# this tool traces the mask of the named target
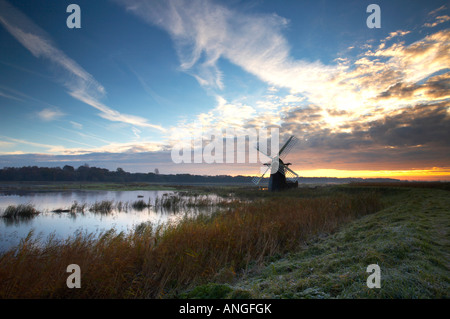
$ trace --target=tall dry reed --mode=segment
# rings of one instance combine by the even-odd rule
[[[361,193],[356,195],[343,195],[317,198],[275,198],[241,203],[216,214],[183,219],[179,223],[155,228],[150,224],[143,224],[127,234],[110,231],[97,238],[91,234],[79,234],[72,238],[62,241],[51,238],[44,243],[30,234],[18,247],[0,256],[0,298],[157,298],[192,285],[214,280],[226,269],[231,277],[247,267],[249,263],[262,261],[265,257],[298,249],[303,242],[318,234],[332,232],[343,223],[362,215],[380,210],[380,198],[374,193]],[[69,289],[66,285],[66,267],[70,264],[78,264],[81,269],[81,289]]]

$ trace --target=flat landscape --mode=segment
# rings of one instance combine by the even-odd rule
[[[106,231],[99,238],[85,232],[66,239],[40,238],[31,233],[16,246],[0,256],[0,298],[266,298],[448,298],[450,289],[450,247],[449,234],[450,220],[448,183],[393,183],[367,184],[361,183],[334,186],[307,187],[272,193],[253,187],[198,187],[174,187],[176,196],[170,197],[172,207],[187,205],[187,195],[213,194],[223,199],[215,202],[189,201],[190,205],[208,205],[214,208],[212,213],[184,217],[177,222],[157,226],[149,222],[140,224],[129,232]],[[68,289],[66,267],[70,264],[78,264],[82,271],[82,289]],[[370,274],[366,270],[370,264],[378,264],[381,271],[381,288],[368,288],[367,279]],[[101,185],[102,189],[121,185]]]
[[[306,314],[304,299],[325,300],[334,306],[314,305],[313,313],[340,312],[334,299],[344,299],[345,316],[379,312],[372,300],[402,299],[399,310],[416,313],[416,304],[435,304],[450,297],[450,2],[442,0],[420,1],[398,0],[359,1],[179,0],[116,0],[96,1],[0,0],[0,299],[145,299],[145,313],[158,314],[157,303],[165,315],[255,314],[282,317]],[[348,300],[370,299],[363,312],[354,311]],[[427,299],[406,305],[403,299]]]

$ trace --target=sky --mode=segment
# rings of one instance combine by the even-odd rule
[[[172,154],[174,147],[209,130],[222,131],[234,129],[237,135],[247,131],[277,129],[280,145],[293,134],[298,140],[286,158],[298,175],[308,177],[388,177],[409,180],[450,180],[450,7],[446,1],[390,1],[230,0],[226,1],[188,0],[98,0],[44,1],[40,0],[0,1],[0,167],[88,165],[115,170],[118,166],[129,172],[152,172],[157,168],[161,174],[187,173],[209,175],[259,175],[261,163],[175,163]],[[80,7],[80,28],[69,28],[67,7],[74,2]],[[373,3],[380,7],[380,28],[369,28],[367,7]]]

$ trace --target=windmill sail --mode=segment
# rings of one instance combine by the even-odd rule
[[[296,182],[298,180],[299,176],[292,170],[289,167],[285,166],[286,171],[285,173],[286,179],[292,182]]]
[[[267,166],[267,168],[263,174],[259,177],[255,176],[252,180],[253,183],[257,185],[258,185],[263,178],[264,176],[270,168],[270,166]]]
[[[283,146],[280,150],[278,154],[278,156],[282,156],[281,155],[286,148],[292,140],[294,136],[291,136],[288,140]]]
[[[295,145],[297,142],[297,138],[294,137],[296,136],[291,136],[285,144],[280,150],[278,156],[282,159],[286,157],[287,155]]]

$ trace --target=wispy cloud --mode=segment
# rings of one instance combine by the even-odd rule
[[[54,44],[49,35],[35,24],[27,17],[4,0],[0,0],[0,23],[5,27],[8,32],[37,58],[43,58],[58,66],[65,74],[61,81],[68,90],[71,96],[95,108],[101,112],[99,115],[107,120],[126,123],[128,124],[156,129],[160,131],[165,131],[161,126],[150,124],[146,119],[132,115],[123,114],[107,106],[98,100],[106,95],[106,90],[95,78],[69,57]]]
[[[61,137],[58,137],[58,139],[85,146],[83,147],[68,147],[60,145],[54,145],[35,142],[23,139],[14,138],[6,136],[0,136],[2,148],[20,144],[27,145],[39,149],[38,151],[28,153],[33,153],[55,155],[77,155],[99,153],[128,153],[128,154],[144,152],[157,152],[166,150],[167,146],[164,142],[147,141],[143,142],[141,141],[120,143],[114,142],[110,142],[101,146],[97,146]],[[9,154],[12,152],[6,152]]]
[[[58,109],[54,108],[53,109],[49,108],[46,108],[37,113],[37,115],[41,120],[46,121],[51,121],[59,118],[64,116],[66,114],[64,113]]]
[[[22,99],[17,97],[10,94],[5,93],[1,91],[0,92],[0,97],[2,97],[13,100],[21,102],[25,101]]]
[[[83,125],[80,123],[73,121],[69,121],[69,122],[72,126],[73,127],[80,130],[83,129]]]
[[[155,125],[150,123],[145,119],[141,117],[132,115],[123,114],[115,110],[110,108],[104,104],[100,102],[83,89],[79,89],[68,93],[75,98],[95,108],[100,111],[99,116],[105,119],[115,122],[120,122],[132,125],[149,128],[156,129],[162,132],[166,132],[166,129],[159,125]]]
[[[410,82],[416,82],[421,80],[436,72],[450,68],[450,59],[448,52],[450,49],[450,30],[443,30],[430,35],[409,45],[402,43],[396,43],[389,47],[372,52],[365,53],[367,57],[371,56],[381,58],[389,58],[384,64],[385,71],[399,71],[397,75],[397,80],[402,80]],[[377,62],[381,60],[376,59],[371,62]]]
[[[427,27],[434,27],[445,22],[450,20],[450,16],[446,15],[442,15],[444,16],[440,16],[436,17],[436,21],[432,23],[425,23],[424,26]]]
[[[21,144],[28,145],[30,146],[48,150],[50,154],[51,153],[57,154],[60,150],[64,149],[64,147],[58,145],[58,146],[41,143],[38,143],[22,139],[13,138],[4,136],[0,136],[3,140],[8,140],[6,141],[12,142],[16,144]]]
[[[394,38],[395,37],[401,37],[406,35],[410,33],[410,31],[405,31],[399,30],[397,31],[391,32],[388,37],[387,36],[385,40],[382,41],[385,42],[383,41],[388,41]]]
[[[405,100],[394,104],[377,98],[384,92],[399,82],[416,82],[424,79],[434,73],[449,67],[449,31],[445,30],[431,35],[410,45],[396,42],[387,47],[388,41],[408,35],[410,30],[399,30],[388,34],[377,49],[373,49],[374,45],[368,45],[357,59],[327,65],[319,61],[295,60],[290,53],[290,47],[282,32],[289,21],[275,14],[254,14],[238,12],[211,1],[200,0],[184,1],[171,1],[115,0],[132,13],[149,23],[165,30],[170,34],[175,44],[180,61],[180,68],[194,76],[200,84],[218,89],[223,89],[222,79],[224,75],[217,65],[220,58],[226,59],[262,80],[272,87],[289,89],[292,96],[303,97],[310,103],[321,107],[325,125],[336,127],[336,123],[350,120],[375,111],[382,117],[380,110],[406,107]],[[219,105],[212,111],[201,115],[200,121],[211,121],[215,115],[222,115]],[[346,116],[336,115],[337,111],[347,111]],[[244,110],[251,108],[256,110],[254,105],[246,105]],[[254,112],[252,116],[258,116],[259,112]]]
[[[132,129],[133,133],[135,136],[135,137],[139,139],[140,137],[141,132],[138,128],[134,127]]]
[[[217,65],[219,59],[224,58],[273,85],[287,87],[300,91],[307,89],[323,80],[330,78],[337,68],[332,66],[326,66],[317,61],[313,62],[294,60],[290,57],[288,43],[281,33],[282,29],[288,24],[288,20],[275,14],[269,15],[253,15],[237,12],[210,1],[199,0],[187,1],[167,1],[117,0],[129,11],[150,23],[159,26],[170,34],[175,43],[180,61],[180,68],[194,76],[203,85],[221,89],[223,85],[222,79],[224,75]]]
[[[427,16],[434,17],[434,21],[432,22],[428,22],[423,25],[425,27],[432,28],[438,25],[446,22],[450,20],[450,16],[443,14],[438,15],[438,13],[442,11],[447,10],[447,6],[446,5],[442,5],[442,6],[432,11]]]
[[[5,148],[10,147],[15,145],[15,144],[11,142],[1,141],[0,142],[0,148]]]
[[[27,102],[32,101],[34,105],[45,106],[46,108],[55,109],[59,109],[59,107],[55,105],[42,100],[36,98],[14,89],[10,88],[11,87],[1,86],[0,84],[0,89],[7,92],[9,92],[4,95],[8,95],[9,98],[19,101],[23,102]]]
[[[434,15],[438,12],[443,11],[441,10],[446,10],[447,8],[447,6],[446,5],[442,5],[442,6],[430,12],[429,15]]]

